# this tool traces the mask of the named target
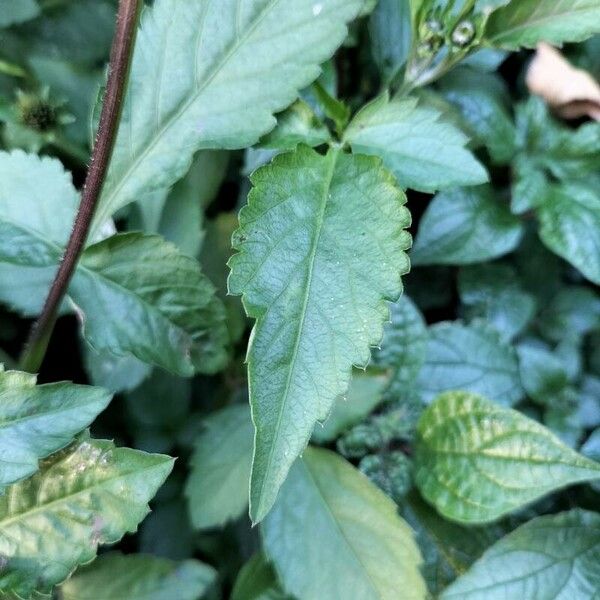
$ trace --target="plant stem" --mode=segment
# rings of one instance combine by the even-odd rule
[[[98,132],[84,186],[78,212],[69,241],[39,318],[32,328],[28,342],[20,360],[20,368],[25,371],[34,372],[38,371],[44,358],[60,307],[84,247],[106,175],[116,136],[127,83],[129,67],[133,50],[139,10],[142,0],[120,0],[116,22],[116,29],[111,50],[108,79],[99,124]]]

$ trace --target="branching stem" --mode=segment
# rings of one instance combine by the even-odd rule
[[[133,51],[138,16],[141,0],[120,0],[117,14],[116,29],[111,50],[107,83],[97,136],[82,193],[81,201],[70,238],[40,316],[32,328],[29,339],[20,361],[20,368],[25,371],[34,372],[38,371],[44,358],[60,307],[87,239],[91,223],[107,172],[118,128],[122,106],[127,84],[129,68]]]

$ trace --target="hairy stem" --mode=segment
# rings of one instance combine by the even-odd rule
[[[80,204],[71,235],[62,260],[49,292],[41,314],[32,328],[29,339],[20,361],[20,368],[25,371],[34,372],[38,371],[44,358],[60,307],[84,247],[106,175],[115,140],[125,93],[137,26],[137,19],[141,0],[120,0],[117,14],[116,29],[111,50],[108,79],[100,119],[99,128],[83,190]]]

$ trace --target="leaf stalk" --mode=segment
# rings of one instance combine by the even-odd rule
[[[120,0],[116,20],[116,28],[111,50],[107,83],[96,140],[82,193],[81,201],[70,238],[39,318],[32,327],[28,341],[20,360],[20,368],[25,371],[32,372],[38,371],[43,361],[57,318],[58,312],[84,248],[106,176],[118,129],[134,45],[141,0]]]

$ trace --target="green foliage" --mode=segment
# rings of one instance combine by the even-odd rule
[[[418,569],[421,559],[408,525],[398,516],[394,503],[349,464],[331,452],[309,448],[291,470],[274,507],[261,526],[266,555],[271,559],[285,589],[297,596],[309,600],[321,598],[396,598],[399,591],[406,600],[425,599],[425,587]],[[329,565],[331,571],[323,569],[323,565]],[[338,577],[331,577],[330,572],[336,573]]]
[[[514,348],[501,340],[499,334],[493,329],[481,323],[475,323],[467,326],[459,322],[442,322],[430,327],[425,361],[418,375],[417,388],[425,401],[430,402],[440,393],[448,390],[459,389],[481,394],[501,404],[512,406],[523,397],[523,392],[519,378],[517,357]]]
[[[74,436],[88,426],[110,402],[111,394],[102,389],[63,383],[49,384],[36,386],[36,376],[16,371],[5,371],[0,363],[0,457],[0,490],[6,486],[35,473],[38,469],[38,460],[47,456],[67,445],[72,441]]]
[[[600,77],[600,8],[596,0],[142,0],[113,153],[99,187],[98,209],[76,221],[88,228],[80,248],[68,244],[96,142],[107,143],[107,129],[98,130],[106,83],[118,0],[0,0],[0,596],[9,600],[306,600],[457,599],[590,600],[598,597],[600,452],[600,124],[592,119],[569,120],[527,91],[529,62],[539,41],[561,46],[566,60]],[[44,304],[65,252],[76,259],[60,296]]]
[[[500,407],[480,396],[463,392],[449,392],[439,396],[420,418],[416,460],[416,483],[425,498],[435,506],[441,514],[453,520],[466,523],[479,523],[491,521],[561,487],[578,482],[600,478],[600,464],[583,457],[566,446],[547,429],[516,411]]]
[[[197,528],[221,526],[229,520],[239,517],[248,506],[248,488],[252,458],[253,438],[252,424],[248,407],[239,405],[226,408],[210,416],[205,423],[205,428],[195,440],[195,449],[191,459],[191,472],[186,485],[186,491],[192,524]]]
[[[172,469],[173,461],[169,457],[120,448],[107,441],[84,440],[48,460],[39,473],[24,481],[11,486],[0,499],[0,551],[6,563],[0,578],[0,591],[4,594],[12,593],[25,598],[32,597],[35,589],[45,593],[69,576],[76,566],[90,561],[95,557],[98,545],[117,542],[125,533],[135,531],[139,523],[148,512],[148,502]]]
[[[250,510],[253,521],[261,521],[273,503],[291,465],[306,445],[316,422],[327,418],[336,397],[344,393],[349,385],[352,364],[367,365],[370,355],[369,346],[379,342],[387,309],[384,299],[395,300],[401,291],[400,275],[408,271],[408,258],[402,253],[410,245],[410,236],[403,230],[410,223],[404,195],[376,158],[349,155],[334,149],[324,156],[302,146],[297,152],[284,155],[252,176],[254,188],[240,216],[240,228],[234,233],[233,246],[240,252],[231,259],[230,293],[241,294],[248,315],[257,320],[248,352],[250,393],[254,421],[257,426],[251,485]],[[341,237],[345,231],[355,231],[360,239],[361,251],[357,252],[353,240]],[[313,331],[322,331],[319,342],[310,339]]]
[[[356,16],[363,0],[322,0],[313,15],[314,0],[293,0],[293,4],[252,0],[242,8],[234,1],[214,4],[201,0],[193,0],[183,3],[176,0],[162,0],[143,10],[138,39],[131,69],[129,92],[121,122],[120,130],[96,221],[100,225],[118,209],[139,198],[167,189],[186,173],[195,150],[215,148],[242,148],[252,145],[275,125],[273,113],[284,108],[294,100],[299,90],[317,77],[319,64],[328,58],[342,41],[346,32],[345,24]],[[175,71],[182,73],[181,77],[167,79],[166,74]],[[236,87],[243,78],[245,92],[241,95]],[[298,60],[281,60],[281,55],[294,57]]]
[[[473,566],[470,570],[447,589],[442,595],[443,600],[457,599],[466,600],[491,599],[521,596],[533,588],[537,598],[593,598],[600,587],[597,565],[600,558],[600,519],[596,513],[576,509],[568,512],[539,517],[523,525],[492,546]]]
[[[460,185],[472,185],[487,182],[487,172],[465,147],[468,139],[461,131],[442,119],[442,115],[434,108],[427,106],[417,106],[417,99],[390,100],[388,95],[384,94],[363,108],[351,122],[344,136],[351,145],[354,151],[381,157],[388,168],[393,171],[402,187],[428,192]]]
[[[118,598],[126,598],[130,600],[172,600],[175,596],[179,600],[195,600],[201,596],[214,581],[216,574],[212,568],[197,561],[190,560],[179,563],[165,559],[142,555],[124,555],[117,553],[110,553],[102,556],[90,566],[83,569],[72,578],[60,587],[60,596],[65,600],[114,600]]]
[[[515,249],[523,235],[523,225],[498,198],[491,187],[486,186],[481,188],[459,189],[442,193],[436,196],[428,207],[422,219],[411,257],[414,265],[446,264],[457,265],[477,263],[499,257]]]

